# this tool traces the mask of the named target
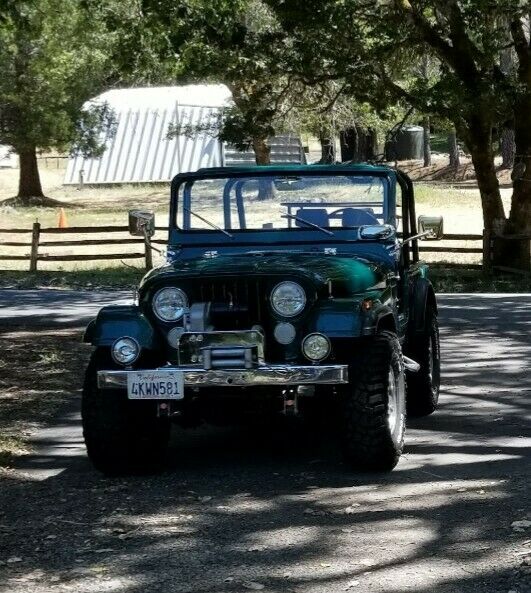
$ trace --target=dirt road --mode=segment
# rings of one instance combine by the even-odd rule
[[[440,409],[434,416],[409,422],[406,453],[392,474],[355,474],[342,465],[329,434],[286,423],[268,431],[220,429],[175,432],[166,471],[162,475],[112,480],[103,478],[88,465],[82,446],[75,400],[55,425],[37,434],[38,450],[21,464],[21,470],[0,473],[0,593],[103,592],[149,593],[153,592],[236,593],[247,591],[314,593],[352,591],[400,593],[410,591],[440,593],[528,593],[531,589],[531,512],[529,506],[529,406],[531,391],[531,295],[446,295],[440,299],[444,370]]]

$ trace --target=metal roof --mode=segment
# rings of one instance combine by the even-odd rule
[[[209,121],[225,106],[230,104],[231,96],[229,89],[223,85],[189,85],[180,87],[160,87],[111,90],[91,100],[89,104],[107,103],[114,111],[117,125],[114,135],[102,139],[106,145],[105,153],[99,158],[85,158],[81,155],[72,155],[68,160],[64,184],[99,184],[169,182],[176,174],[195,171],[202,168],[230,165],[250,164],[254,162],[254,152],[248,151],[242,152],[222,144],[219,139],[205,132],[189,137],[184,135],[168,137],[170,124],[193,125]],[[285,135],[271,138],[271,162],[284,163],[297,163],[306,162],[299,136]]]
[[[230,91],[222,85],[190,85],[181,87],[162,87],[114,90],[102,94],[88,103],[95,104],[106,103],[113,109],[117,124],[114,136],[102,139],[106,142],[106,150],[100,158],[85,158],[81,155],[73,155],[68,161],[64,184],[102,184],[169,181],[177,172],[192,171],[202,167],[219,166],[222,162],[222,155],[219,141],[208,134],[198,134],[192,138],[181,136],[167,137],[170,124],[197,124],[208,119],[231,100]]]

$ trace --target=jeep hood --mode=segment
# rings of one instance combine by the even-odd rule
[[[325,284],[330,281],[336,286],[340,286],[350,293],[357,293],[376,288],[383,288],[382,284],[390,270],[387,266],[358,257],[345,255],[265,253],[218,255],[212,258],[201,258],[186,260],[176,260],[153,270],[144,278],[141,288],[145,288],[153,283],[164,283],[197,277],[243,276],[248,277],[257,276],[295,278],[305,279],[317,286]]]

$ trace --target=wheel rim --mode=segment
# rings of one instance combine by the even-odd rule
[[[434,353],[433,346],[431,338],[428,343],[428,354],[429,366],[428,373],[430,384],[431,384],[433,380],[434,358]]]
[[[398,395],[399,391],[397,379],[394,370],[390,368],[388,379],[388,422],[389,428],[393,434],[394,433],[399,415],[398,408]]]
[[[440,370],[439,363],[438,348],[436,340],[436,336],[432,335],[429,341],[428,346],[429,350],[428,354],[429,366],[429,379],[432,390],[435,396],[438,392],[440,380]]]

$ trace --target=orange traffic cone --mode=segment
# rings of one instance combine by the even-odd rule
[[[68,224],[64,208],[61,208],[58,223],[58,228],[68,228]]]

